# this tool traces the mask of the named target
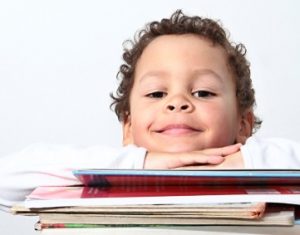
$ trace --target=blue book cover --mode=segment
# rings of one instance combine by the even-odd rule
[[[161,185],[300,185],[300,170],[203,170],[143,170],[109,169],[87,169],[85,170],[76,170],[72,172],[84,185],[91,186],[97,185],[98,186],[138,186]]]

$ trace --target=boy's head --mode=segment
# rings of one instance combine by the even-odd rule
[[[131,42],[131,48],[126,48],[123,57],[125,62],[120,68],[121,82],[117,91],[116,95],[112,95],[114,108],[119,120],[123,122],[124,144],[133,143],[153,151],[181,152],[228,145],[237,142],[244,142],[251,135],[253,130],[259,127],[260,121],[253,115],[253,107],[255,103],[254,91],[251,83],[249,64],[245,57],[246,50],[242,44],[235,45],[229,42],[225,32],[218,23],[212,20],[186,16],[180,11],[176,11],[170,18],[148,24],[146,28],[140,31],[136,36],[135,40]]]

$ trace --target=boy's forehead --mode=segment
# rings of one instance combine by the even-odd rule
[[[159,36],[150,42],[143,50],[137,61],[136,68],[138,68],[142,59],[142,63],[151,63],[157,66],[168,62],[174,61],[174,59],[179,59],[175,57],[180,55],[180,61],[185,62],[191,57],[196,62],[199,60],[203,61],[208,59],[215,61],[217,56],[220,62],[227,63],[227,58],[226,53],[224,48],[218,44],[215,44],[211,41],[207,39],[194,34],[184,34],[182,35],[167,35]],[[165,60],[163,61],[158,61],[159,57]],[[188,61],[189,63],[192,61]]]
[[[139,78],[138,83],[146,83],[150,81],[152,81],[156,79],[158,80],[165,78],[169,76],[169,72],[164,70],[150,70],[144,74]],[[214,71],[210,69],[196,69],[192,71],[191,70],[190,76],[196,80],[196,79],[205,77],[209,77],[210,79],[214,79],[220,81],[223,79],[221,75]]]
[[[150,77],[163,77],[168,75],[173,72],[175,73],[184,72],[186,69],[190,73],[195,76],[211,75],[218,79],[222,78],[224,74],[228,74],[227,56],[226,56],[225,51],[221,46],[212,44],[212,42],[202,38],[197,35],[189,34],[184,35],[166,35],[158,37],[148,44],[148,45],[144,50],[136,64],[135,73],[135,80],[137,77],[140,82],[142,82]]]

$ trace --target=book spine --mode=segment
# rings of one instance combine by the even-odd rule
[[[95,228],[114,227],[163,227],[170,226],[167,224],[163,225],[159,224],[91,224],[71,223],[45,223],[37,222],[35,225],[35,230],[40,231],[44,229],[52,229],[67,228],[72,229],[72,228],[76,229],[81,228]],[[180,225],[180,227],[181,227],[185,225]],[[174,226],[179,226],[177,225],[171,225]]]
[[[44,229],[48,229],[67,228],[73,229],[71,228],[95,228],[104,227],[103,225],[95,224],[89,224],[71,223],[49,223],[51,224],[45,223],[41,223],[39,222],[35,224],[35,230],[40,231]]]

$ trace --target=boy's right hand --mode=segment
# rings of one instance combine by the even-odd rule
[[[144,169],[172,169],[191,166],[212,165],[217,165],[223,162],[226,156],[236,153],[240,150],[241,144],[237,144],[219,148],[214,148],[197,151],[190,152],[176,153],[154,152],[148,152],[145,159],[144,165]]]

